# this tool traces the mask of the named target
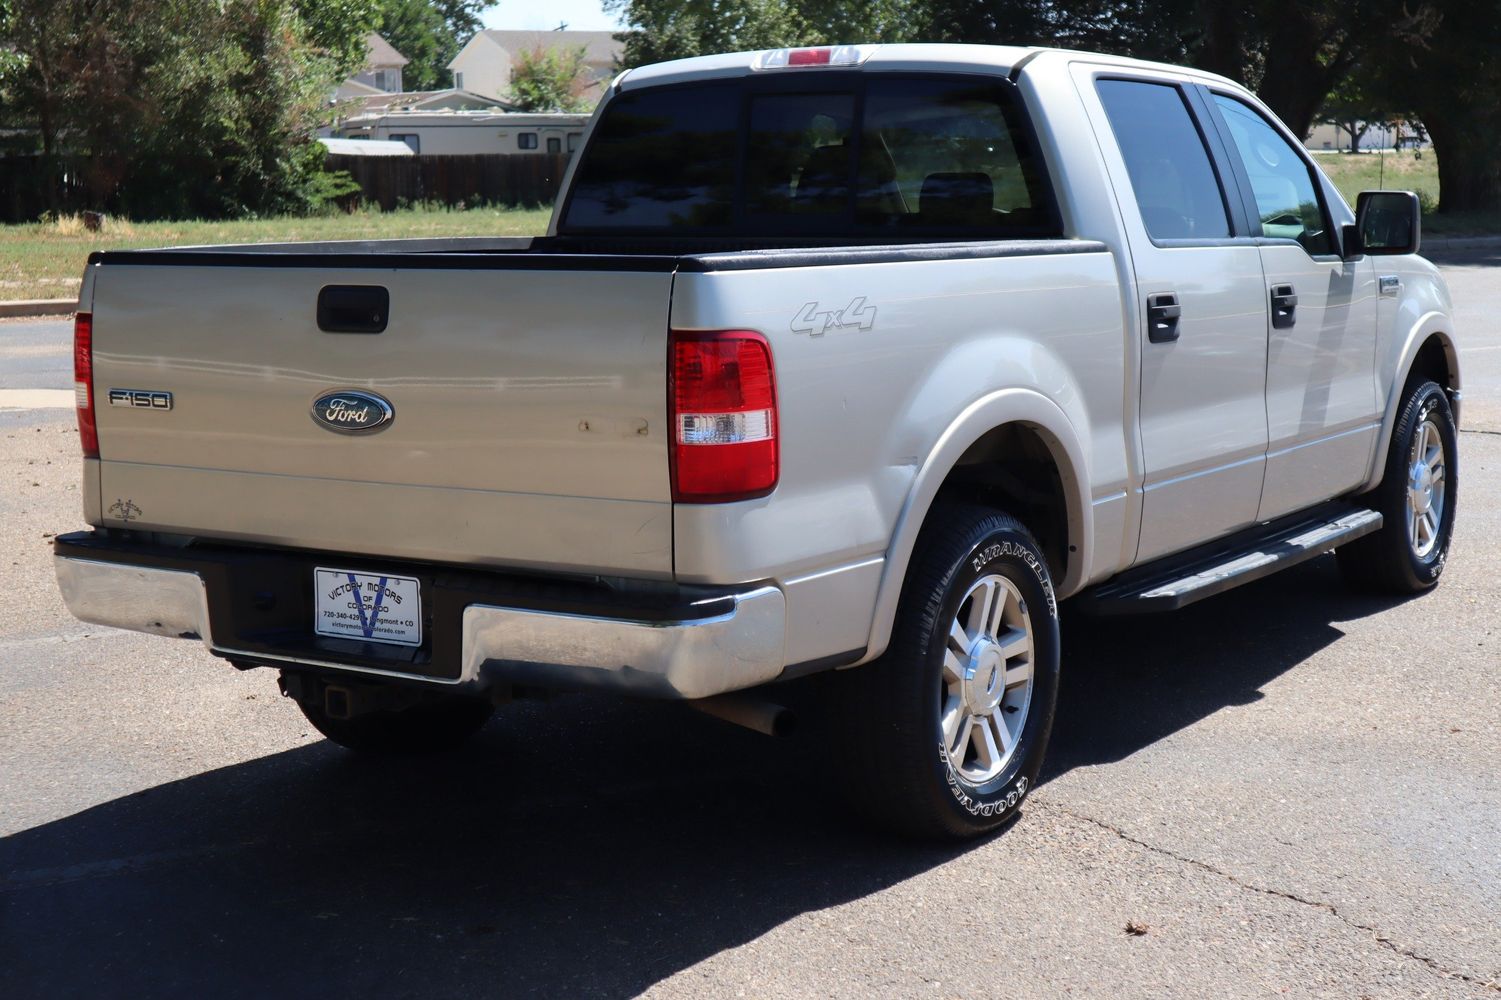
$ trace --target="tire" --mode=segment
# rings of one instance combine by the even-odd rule
[[[494,712],[493,706],[487,701],[464,698],[447,698],[423,703],[398,711],[374,711],[345,719],[334,718],[328,715],[321,704],[297,703],[308,722],[328,739],[351,751],[376,756],[398,756],[417,755],[454,750],[482,728]]]
[[[1369,505],[1384,516],[1383,528],[1336,550],[1338,565],[1347,584],[1361,592],[1403,595],[1422,593],[1435,586],[1446,565],[1457,507],[1459,479],[1457,433],[1446,392],[1432,380],[1412,383],[1398,415],[1381,484],[1365,498]],[[1424,456],[1415,454],[1421,444]]]
[[[1057,604],[1048,569],[1035,539],[1017,520],[1003,513],[977,506],[945,504],[935,507],[922,533],[904,584],[889,649],[874,662],[834,676],[833,732],[837,779],[859,811],[892,831],[924,839],[962,840],[993,831],[1009,821],[1036,783],[1051,730],[1058,689],[1059,647]],[[981,616],[976,604],[988,593],[999,614],[984,638],[975,627]]]

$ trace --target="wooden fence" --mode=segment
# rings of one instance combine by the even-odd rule
[[[420,155],[408,157],[327,156],[327,169],[347,171],[362,190],[347,201],[361,201],[388,211],[402,204],[434,202],[449,205],[491,203],[533,205],[553,202],[569,161],[569,154]],[[86,208],[86,196],[78,164],[61,157],[49,159],[36,155],[0,156],[0,223],[34,222],[49,207],[64,213]]]
[[[328,155],[327,169],[348,172],[361,189],[363,201],[389,211],[403,203],[435,202],[450,205],[479,202],[529,205],[551,203],[556,195],[569,161],[569,154],[480,154],[472,155],[419,155],[407,157],[373,157]]]

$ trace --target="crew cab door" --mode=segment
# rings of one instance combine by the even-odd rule
[[[1205,91],[1245,204],[1246,216],[1256,231],[1271,309],[1266,398],[1269,437],[1266,474],[1258,517],[1264,521],[1313,505],[1359,486],[1366,478],[1381,419],[1373,378],[1377,321],[1374,264],[1369,256],[1348,263],[1340,256],[1332,218],[1306,152],[1262,112],[1236,95]]]
[[[1144,477],[1138,562],[1190,547],[1253,523],[1257,519],[1268,441],[1265,402],[1268,310],[1261,256],[1226,191],[1238,196],[1210,153],[1218,141],[1199,93],[1171,77],[1080,67],[1077,83],[1094,125],[1121,213],[1135,275],[1140,383],[1138,415]]]

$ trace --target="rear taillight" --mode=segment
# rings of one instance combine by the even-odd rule
[[[762,334],[746,331],[693,332],[674,331],[671,340],[671,382],[669,389],[672,431],[672,480],[674,501],[696,503],[728,502],[764,496],[774,489],[778,480],[777,414],[774,371],[768,342]]]
[[[98,458],[99,454],[92,367],[92,314],[79,312],[75,315],[74,352],[75,395],[80,439],[83,453],[86,458]]]

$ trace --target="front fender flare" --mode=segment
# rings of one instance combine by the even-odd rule
[[[1403,402],[1402,391],[1411,373],[1412,367],[1421,348],[1432,337],[1437,337],[1445,349],[1453,376],[1453,385],[1446,387],[1455,393],[1454,416],[1457,425],[1460,417],[1457,394],[1461,386],[1457,347],[1448,328],[1452,325],[1452,320],[1442,312],[1433,311],[1423,314],[1409,331],[1404,341],[1389,389],[1376,447],[1366,483],[1361,487],[1362,491],[1373,489],[1380,483],[1384,473],[1392,435],[1399,410]]]
[[[921,528],[945,479],[967,449],[987,433],[1006,424],[1023,424],[1036,431],[1046,444],[1058,469],[1066,504],[1068,566],[1063,579],[1054,583],[1060,598],[1075,592],[1087,579],[1093,544],[1093,525],[1089,496],[1088,462],[1074,427],[1061,407],[1034,390],[1014,388],[990,393],[968,406],[944,431],[915,476],[895,525],[878,593],[866,655],[857,662],[863,663],[878,657],[888,645],[905,576]]]

